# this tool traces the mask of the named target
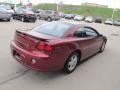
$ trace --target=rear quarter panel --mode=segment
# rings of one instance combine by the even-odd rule
[[[85,58],[84,57],[85,52],[84,49],[85,45],[82,44],[82,40],[83,40],[85,39],[81,39],[81,45],[79,42],[80,39],[74,38],[68,38],[70,39],[66,38],[68,39],[61,39],[51,40],[50,42],[51,46],[52,44],[54,48],[54,51],[53,55],[58,56],[60,56],[55,58],[61,58],[62,62],[60,63],[64,65],[69,56],[75,51],[78,50],[82,51],[81,52],[81,59]]]

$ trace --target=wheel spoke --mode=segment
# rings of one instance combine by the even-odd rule
[[[68,68],[71,72],[76,66],[77,62],[77,56],[75,55],[70,58],[70,62],[68,64]]]

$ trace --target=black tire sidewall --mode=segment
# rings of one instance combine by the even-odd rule
[[[52,20],[49,16],[47,19],[48,22],[51,22]]]
[[[79,61],[80,57],[79,53],[75,52],[71,54],[68,58],[64,66],[64,71],[67,73],[72,73],[76,68]],[[68,68],[68,63],[70,62],[70,58],[74,55],[76,55],[78,58],[77,63],[74,69],[70,71]]]
[[[106,42],[107,41],[103,41],[101,47],[100,46],[100,51],[99,52],[101,53],[105,50]],[[102,49],[102,48],[105,43],[104,49]]]

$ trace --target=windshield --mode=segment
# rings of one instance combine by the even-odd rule
[[[37,27],[33,29],[33,31],[44,34],[51,35],[59,37],[62,37],[65,32],[72,26],[72,24],[60,23],[54,22],[52,23],[47,23]]]
[[[0,7],[0,11],[8,11],[4,8]]]

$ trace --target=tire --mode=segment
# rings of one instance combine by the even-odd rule
[[[69,74],[70,73],[72,73],[76,68],[80,58],[79,53],[75,52],[74,53],[73,52],[67,60],[64,66],[64,71]]]
[[[6,20],[8,21],[9,23],[11,19],[12,18],[10,18]]]
[[[48,16],[47,21],[51,22],[53,20],[49,17]]]
[[[21,21],[24,22],[25,22],[25,21],[24,17],[21,17]]]
[[[99,53],[100,52],[101,53],[105,50],[106,42],[107,41],[103,41],[102,45],[101,45]]]
[[[42,17],[38,16],[38,19],[41,20],[41,18]]]
[[[31,21],[35,23],[36,21],[37,20],[33,20]]]
[[[14,15],[13,18],[14,19],[15,19]]]

